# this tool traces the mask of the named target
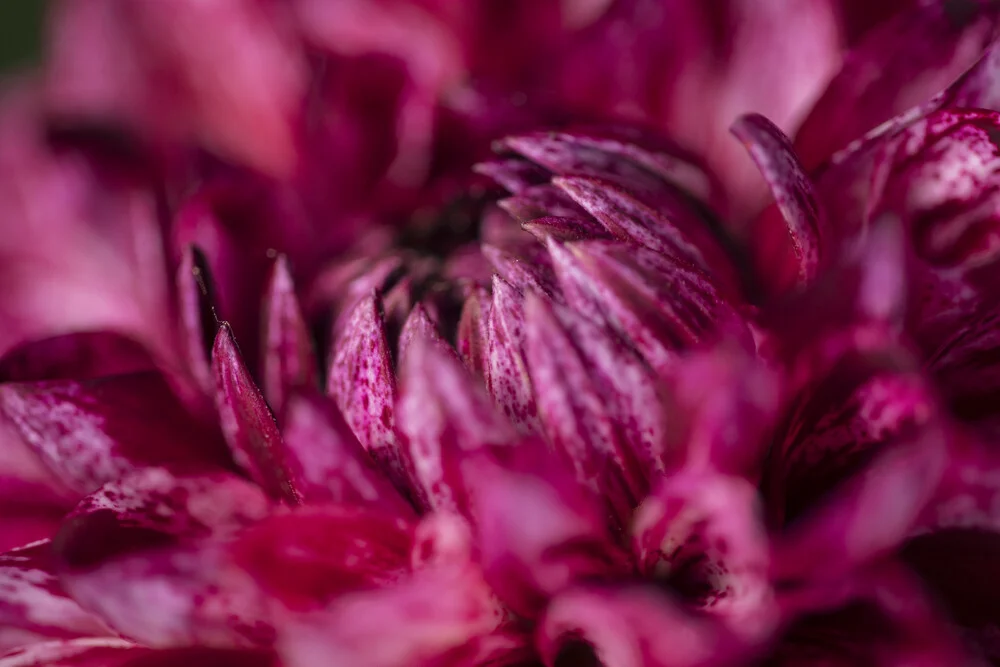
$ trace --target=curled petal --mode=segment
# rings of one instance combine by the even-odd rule
[[[264,399],[245,366],[229,326],[225,324],[219,330],[213,352],[213,367],[217,380],[216,400],[224,435],[238,464],[273,497],[294,505],[301,502],[301,492],[295,487],[291,472],[288,467],[287,453],[276,423]]]
[[[156,667],[164,665],[184,664],[193,667],[277,667],[275,656],[268,651],[225,649],[198,647],[167,649],[151,649],[120,639],[83,638],[71,640],[48,642],[21,647],[0,655],[0,667],[50,667],[57,664],[63,667]]]
[[[300,387],[315,387],[318,382],[318,366],[310,335],[296,297],[286,257],[281,256],[275,262],[264,303],[264,328],[263,379],[264,393],[276,414],[282,414],[290,392]]]
[[[771,122],[757,113],[740,117],[731,130],[744,144],[770,187],[776,203],[784,218],[795,256],[795,266],[800,284],[811,281],[818,270],[821,244],[820,233],[822,226],[820,218],[821,214],[812,185],[795,156],[789,139]],[[777,270],[768,263],[767,271]]]
[[[413,510],[363,448],[334,405],[316,393],[302,392],[293,396],[289,402],[282,436],[287,450],[289,465],[305,503],[330,502],[377,507],[391,514],[406,517],[412,515]]]
[[[474,287],[463,303],[456,336],[456,348],[466,367],[477,377],[488,380],[489,359],[488,354],[488,325],[492,303],[489,292],[484,287]]]
[[[177,275],[177,285],[182,333],[182,342],[186,361],[190,372],[203,390],[207,393],[211,393],[214,386],[214,376],[211,370],[211,351],[219,326],[215,308],[215,297],[210,268],[204,255],[195,247],[189,246],[184,251]]]
[[[412,465],[396,434],[396,412],[397,389],[385,327],[379,311],[379,302],[373,294],[356,304],[335,346],[327,380],[327,391],[333,397],[356,436],[376,463],[386,472],[396,488],[403,490],[411,489]]]
[[[487,327],[488,335],[488,386],[490,393],[514,424],[528,430],[536,430],[538,423],[534,394],[523,356],[524,330],[524,317],[522,297],[514,287],[498,276],[493,277],[493,298]]]
[[[96,637],[109,635],[110,631],[99,619],[80,608],[63,590],[53,570],[49,540],[0,554],[0,640],[0,648],[8,648],[36,637],[66,638],[87,636]]]
[[[407,667],[420,664],[436,664],[449,653],[494,630],[499,624],[500,617],[489,590],[477,571],[468,567],[464,570],[434,569],[421,572],[395,586],[341,598],[325,614],[310,616],[299,624],[284,628],[278,640],[279,654],[287,667],[317,667],[336,664],[353,665],[360,667]]]
[[[484,388],[476,384],[454,355],[442,348],[433,337],[417,335],[413,338],[401,370],[402,385],[398,407],[399,426],[407,438],[417,480],[431,507],[437,509],[465,511],[465,491],[458,466],[464,453],[489,447],[507,445],[517,440],[516,429],[499,415]]]
[[[175,397],[162,375],[156,372],[142,372],[83,381],[68,380],[0,385],[0,412],[54,473],[69,486],[81,493],[87,493],[135,468],[155,464],[226,465],[228,460],[215,431],[192,419]]]
[[[409,569],[413,529],[404,519],[374,509],[335,505],[319,505],[273,515],[243,531],[232,545],[234,561],[249,574],[271,600],[295,611],[316,611],[341,595],[386,586],[401,578]]]
[[[0,360],[0,382],[23,382],[66,379],[85,380],[103,376],[132,373],[154,369],[154,363],[149,352],[137,341],[112,331],[95,331],[66,334],[23,344],[6,353]]]
[[[175,475],[163,468],[145,468],[106,486],[84,500],[68,518],[52,543],[61,582],[72,598],[124,635],[153,647],[183,646],[194,644],[221,647],[243,647],[270,644],[274,635],[257,588],[231,568],[223,539],[270,514],[272,505],[259,488],[242,479],[224,473],[192,477]]]
[[[627,558],[615,546],[602,510],[595,498],[578,485],[571,471],[547,452],[541,442],[531,439],[514,446],[510,452],[494,457],[484,453],[471,457],[461,465],[463,474],[470,482],[469,490],[473,513],[476,518],[475,532],[486,579],[501,599],[517,613],[528,618],[537,618],[549,599],[576,582],[628,574]]]

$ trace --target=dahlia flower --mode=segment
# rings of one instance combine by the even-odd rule
[[[456,666],[977,665],[1000,661],[1000,613],[991,564],[998,545],[998,398],[997,167],[1000,162],[1000,5],[986,0],[901,1],[879,7],[816,0],[710,3],[658,0],[475,2],[416,0],[148,2],[66,0],[53,8],[51,52],[42,79],[14,82],[0,103],[0,276],[0,651],[0,665]]]

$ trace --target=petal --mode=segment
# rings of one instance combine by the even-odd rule
[[[766,636],[778,623],[778,611],[769,579],[769,545],[757,492],[753,484],[740,478],[690,467],[667,477],[636,512],[633,530],[633,547],[644,574],[658,577],[688,604],[710,614],[718,616],[733,632],[748,639]]]
[[[277,667],[275,658],[271,653],[263,651],[218,649],[199,647],[153,650],[119,639],[84,638],[65,641],[54,641],[18,648],[0,656],[0,667],[50,667],[54,665],[65,667],[165,667],[169,665],[184,664],[193,667]]]
[[[597,499],[578,485],[571,471],[547,452],[541,442],[529,438],[510,451],[494,457],[485,453],[471,457],[462,463],[462,474],[472,483],[468,485],[473,514],[476,518],[475,533],[486,580],[506,604],[518,614],[530,619],[537,618],[550,598],[576,582],[629,574],[627,558],[614,544],[603,510]]]
[[[13,383],[0,385],[0,411],[49,468],[70,487],[82,493],[87,493],[133,469],[148,465],[169,463],[208,466],[229,465],[216,431],[194,420],[177,400],[162,375],[155,371],[82,381],[66,380],[32,383]]]
[[[484,448],[507,445],[517,440],[516,430],[497,413],[494,404],[483,387],[475,383],[455,356],[427,335],[417,335],[413,339],[403,362],[400,374],[402,382],[397,410],[400,430],[406,436],[418,483],[432,509],[465,511],[465,490],[458,467],[464,454]]]
[[[112,633],[98,619],[82,609],[63,591],[53,570],[48,541],[46,540],[0,555],[0,629],[0,647],[7,648],[26,642],[26,637],[46,637],[67,639],[72,637],[105,636]]]
[[[594,239],[612,239],[611,235],[606,231],[604,227],[587,217],[568,217],[546,216],[522,223],[523,228],[543,243],[550,237],[558,241],[574,241]]]
[[[626,588],[622,589],[578,588],[559,595],[549,606],[540,624],[537,641],[545,664],[551,667],[561,663],[561,658],[572,656],[573,642],[584,642],[599,664],[609,667],[692,667],[698,665],[724,664],[726,659],[735,660],[751,655],[745,646],[712,622],[686,613],[665,596],[652,590]]]
[[[188,369],[205,393],[212,393],[214,385],[214,377],[210,366],[212,348],[219,326],[215,310],[215,296],[210,269],[203,253],[193,246],[189,246],[184,251],[177,275],[177,286],[182,333],[182,342]]]
[[[443,338],[440,333],[438,323],[432,319],[429,309],[422,303],[417,303],[406,318],[399,336],[399,365],[403,366],[411,348],[415,340],[429,341],[447,354],[454,354],[454,351]]]
[[[493,630],[499,623],[499,616],[489,591],[478,572],[469,569],[460,571],[429,570],[391,587],[342,598],[325,614],[306,619],[300,625],[287,628],[279,638],[279,652],[283,663],[289,667],[316,667],[335,664],[354,665],[358,667],[405,667],[423,664],[439,664],[436,660]]]
[[[482,379],[488,379],[489,360],[488,353],[488,326],[492,304],[488,290],[483,287],[472,287],[463,304],[456,336],[456,348],[465,365],[473,374]]]
[[[557,294],[553,277],[550,272],[545,271],[546,267],[539,263],[532,263],[488,244],[482,244],[482,250],[483,254],[493,267],[497,274],[518,290],[532,289],[548,295]]]
[[[592,369],[577,344],[557,317],[552,307],[533,295],[528,295],[525,307],[525,356],[538,407],[539,417],[547,439],[571,467],[579,483],[586,485],[592,492],[606,499],[612,518],[626,526],[631,511],[638,503],[644,490],[644,482],[635,470],[635,459],[615,422],[609,404],[609,397],[602,394],[591,376]]]
[[[809,114],[796,136],[796,150],[807,169],[813,169],[851,141],[903,111],[926,101],[942,90],[980,57],[992,38],[997,16],[997,9],[988,2],[920,3],[897,15],[870,32],[847,56],[843,66]]]
[[[263,377],[264,393],[276,414],[282,414],[290,392],[298,387],[316,387],[318,383],[318,365],[310,334],[300,309],[286,258],[281,255],[275,262],[266,294],[264,306],[264,346]]]
[[[412,477],[412,465],[396,434],[396,408],[397,392],[390,351],[377,297],[370,295],[357,304],[336,343],[327,381],[327,391],[335,400],[358,439],[381,469],[385,471],[397,489],[409,490]]]
[[[409,570],[413,531],[412,526],[398,516],[370,508],[355,508],[337,505],[321,505],[270,516],[241,533],[232,546],[234,560],[259,584],[271,603],[277,603],[297,612],[316,611],[343,595],[387,586],[402,578]]]
[[[526,160],[515,158],[496,159],[474,165],[473,170],[477,173],[490,177],[498,184],[510,192],[516,194],[532,186],[539,185],[547,182],[549,178],[548,171]]]
[[[288,466],[287,453],[274,419],[260,392],[246,368],[228,325],[224,323],[218,333],[213,351],[213,370],[217,380],[216,401],[223,432],[237,463],[273,497],[294,505],[301,503],[301,493],[295,486]]]
[[[528,432],[536,431],[539,425],[533,390],[523,357],[524,325],[523,300],[519,292],[501,277],[494,276],[492,285],[493,299],[488,322],[488,388],[491,395],[514,425]]]
[[[13,349],[0,358],[0,381],[22,382],[64,379],[86,380],[102,376],[131,373],[152,370],[154,365],[149,352],[136,340],[112,331],[95,331],[89,332],[71,333],[26,343]]]
[[[288,454],[289,464],[305,503],[334,502],[349,505],[370,505],[397,516],[408,517],[413,514],[413,510],[366,452],[334,405],[325,398],[310,392],[294,394],[289,402],[282,435]]]
[[[231,475],[176,476],[163,468],[145,468],[103,488],[83,501],[67,520],[53,543],[61,582],[72,598],[124,635],[152,647],[201,645],[232,648],[269,644],[274,635],[258,589],[231,566],[223,539],[270,514],[273,505],[255,485]]]
[[[516,195],[499,201],[498,205],[513,218],[518,221],[525,223],[537,218],[548,216],[555,216],[575,218],[587,217],[587,212],[562,190],[551,184],[542,184],[524,189]]]
[[[732,132],[745,146],[764,177],[784,218],[788,234],[795,256],[795,267],[799,285],[810,281],[815,277],[820,260],[821,241],[820,232],[822,224],[820,220],[821,212],[811,183],[794,154],[790,140],[771,122],[757,113],[741,117],[733,126]],[[778,270],[773,264],[767,263],[765,273]]]

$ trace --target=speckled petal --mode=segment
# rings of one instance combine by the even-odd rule
[[[395,406],[397,398],[396,380],[393,371],[392,359],[377,297],[370,294],[355,306],[341,336],[335,342],[327,382],[327,391],[333,397],[358,439],[374,460],[387,474],[398,489],[409,489],[412,477],[412,466],[396,435],[396,423]]]
[[[529,438],[497,457],[482,453],[468,458],[462,465],[462,473],[469,481],[470,500],[476,520],[475,536],[486,579],[503,601],[520,616],[536,619],[550,598],[576,582],[627,575],[629,571],[628,558],[615,545],[599,500],[578,484],[572,472],[550,453],[542,442]]]
[[[274,498],[294,505],[301,502],[301,493],[295,487],[291,472],[288,467],[287,453],[273,416],[264,399],[245,366],[229,325],[223,324],[218,333],[213,351],[213,370],[217,379],[216,400],[223,432],[237,463]]]
[[[352,505],[371,505],[397,516],[412,516],[413,510],[363,448],[335,406],[331,401],[313,392],[300,392],[293,395],[289,403],[282,435],[287,450],[289,465],[305,503],[334,502]]]
[[[83,381],[61,380],[32,383],[12,383],[0,385],[0,412],[45,463],[65,484],[81,493],[88,493],[142,465],[173,463],[208,466],[229,464],[217,431],[194,420],[177,400],[162,375],[156,372],[142,372]]]
[[[543,243],[550,237],[558,241],[574,241],[594,239],[612,239],[611,235],[604,227],[587,217],[568,217],[546,216],[523,223],[522,227]]]
[[[483,387],[475,382],[454,354],[446,351],[430,336],[417,336],[412,341],[400,372],[401,386],[397,417],[401,431],[405,434],[419,485],[431,508],[455,511],[466,510],[465,490],[458,467],[464,454],[486,447],[507,445],[517,440],[516,430],[500,415]]]
[[[489,366],[488,345],[489,338],[488,327],[492,305],[492,300],[489,291],[484,287],[477,286],[471,289],[462,306],[456,337],[456,349],[465,365],[473,374],[482,379],[488,381]]]
[[[527,258],[516,256],[499,248],[483,243],[482,248],[483,254],[493,267],[496,273],[512,286],[521,291],[532,289],[551,296],[557,293],[554,278],[551,273],[551,269],[540,262],[532,262]]]
[[[230,474],[191,476],[176,475],[163,468],[149,467],[107,485],[83,501],[67,519],[52,544],[61,583],[72,598],[125,636],[152,647],[186,646],[193,644],[221,647],[243,647],[270,644],[274,634],[256,587],[230,568],[224,538],[269,515],[273,506],[257,486]]]
[[[0,555],[0,649],[8,649],[23,643],[29,643],[43,637],[65,639],[76,637],[97,637],[111,635],[110,630],[94,616],[80,608],[63,590],[53,570],[49,541],[45,540]]]
[[[488,336],[488,386],[490,393],[507,416],[517,426],[530,432],[538,429],[538,419],[534,395],[523,357],[524,329],[523,299],[520,293],[500,276],[494,276],[492,287],[493,296],[487,328]]]
[[[264,394],[275,413],[281,416],[291,391],[300,387],[315,387],[318,383],[318,364],[309,331],[300,308],[286,258],[282,256],[275,261],[263,306],[264,318],[263,382]]]
[[[777,206],[784,218],[786,229],[795,257],[795,268],[800,284],[808,282],[815,277],[821,257],[820,220],[821,214],[811,182],[796,158],[790,140],[771,122],[758,114],[750,114],[742,117],[733,125],[732,132],[744,144],[769,186]],[[764,272],[779,270],[770,263],[761,267]]]

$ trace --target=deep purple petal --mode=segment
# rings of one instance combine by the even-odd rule
[[[431,336],[414,336],[403,362],[400,374],[402,383],[397,411],[400,430],[405,434],[418,483],[431,508],[462,511],[466,510],[465,491],[459,468],[460,460],[466,453],[489,447],[506,445],[517,441],[516,429],[500,415],[483,387],[475,382],[455,356],[444,349]]]
[[[274,507],[258,487],[232,475],[176,476],[162,467],[141,469],[86,498],[68,518],[52,544],[61,582],[72,598],[118,631],[149,646],[161,647],[197,644],[222,647],[241,647],[268,644],[274,637],[258,589],[232,571],[224,538],[266,517]]]
[[[794,251],[799,284],[809,282],[816,275],[821,257],[820,218],[822,213],[818,206],[811,182],[799,163],[793,151],[790,140],[771,122],[757,113],[739,118],[732,128],[734,135],[743,142],[765,179],[784,218],[788,236]],[[767,271],[778,270],[770,264],[761,268]]]
[[[495,458],[485,453],[471,457],[462,464],[462,471],[467,481],[473,514],[476,518],[475,533],[486,580],[509,607],[522,616],[536,619],[550,598],[576,582],[627,575],[629,568],[627,558],[615,545],[599,500],[578,484],[571,470],[546,451],[543,443],[530,438]]]
[[[70,487],[82,493],[87,493],[133,469],[149,464],[228,465],[228,458],[221,448],[217,432],[193,419],[178,402],[162,375],[156,372],[145,372],[77,382],[72,380],[0,385],[0,411],[51,470]]]
[[[289,401],[282,435],[287,451],[290,467],[305,503],[332,502],[354,505],[371,505],[392,514],[405,517],[413,514],[413,510],[365,450],[332,402],[312,392],[295,393]]]
[[[385,327],[381,317],[378,299],[372,294],[357,303],[340,337],[335,343],[328,377],[327,391],[335,400],[358,439],[374,460],[388,475],[398,489],[409,489],[412,482],[412,466],[408,454],[402,447],[396,434],[396,411],[397,387]]]
[[[299,387],[316,387],[318,383],[318,365],[309,330],[303,318],[286,258],[282,256],[275,261],[263,306],[264,316],[263,386],[265,396],[275,413],[281,415],[291,392]]]
[[[107,627],[96,618],[79,607],[63,590],[56,577],[49,552],[50,544],[47,540],[0,555],[0,648],[9,648],[39,637],[67,639],[74,637],[99,637],[111,634]]]
[[[223,432],[236,462],[272,497],[294,505],[301,502],[301,493],[295,486],[288,464],[286,450],[276,423],[264,399],[245,366],[229,325],[223,324],[218,333],[213,351],[213,370],[217,380],[216,401]]]

